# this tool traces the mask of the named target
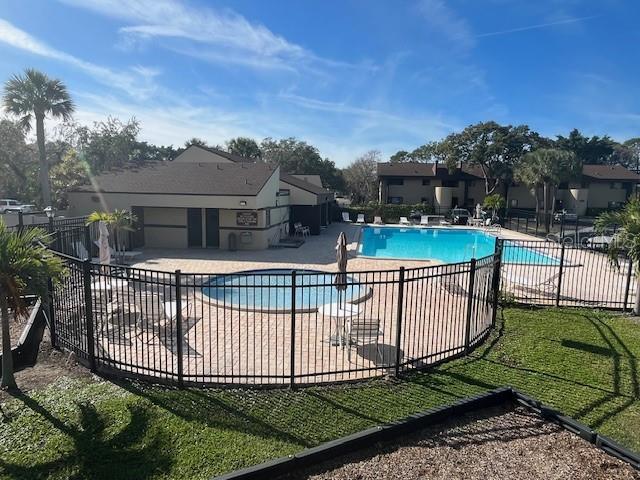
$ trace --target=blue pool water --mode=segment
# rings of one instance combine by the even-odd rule
[[[251,309],[270,310],[290,310],[292,303],[292,269],[266,269],[242,272],[235,274],[214,276],[210,278],[207,284],[202,287],[202,293],[219,303],[229,306]],[[333,286],[334,274],[307,270],[296,270],[296,310],[301,311],[312,311],[325,304],[346,301],[351,301],[367,295],[367,288],[356,283],[352,277],[347,277],[347,289],[341,293]]]
[[[495,237],[478,230],[441,228],[410,228],[388,227],[378,228],[366,227],[362,229],[359,250],[359,254],[364,256],[395,259],[432,259],[439,260],[445,263],[452,263],[468,261],[472,258],[481,258],[492,254],[495,249]],[[510,244],[503,252],[503,261],[509,263],[548,265],[558,264],[559,260],[526,247]]]

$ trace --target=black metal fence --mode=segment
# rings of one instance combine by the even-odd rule
[[[594,226],[595,217],[581,216],[572,214],[535,212],[533,211],[510,209],[504,214],[502,223],[504,227],[514,231],[542,238],[551,238],[558,241],[570,239],[575,244],[579,244],[597,235]]]
[[[128,267],[102,266],[61,253],[69,274],[53,291],[54,344],[74,352],[80,360],[95,370],[177,384],[303,384],[352,380],[384,375],[393,375],[434,364],[465,353],[480,343],[493,325],[498,300],[496,287],[499,257],[495,255],[464,263],[400,270],[349,272],[345,283],[335,283],[334,273],[310,271],[266,271],[218,275],[155,271]]]

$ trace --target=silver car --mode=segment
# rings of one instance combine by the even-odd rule
[[[34,205],[27,204],[23,204],[15,199],[0,199],[0,213],[18,213],[20,212],[25,213],[29,213],[33,211]]]

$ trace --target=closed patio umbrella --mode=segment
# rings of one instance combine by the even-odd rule
[[[338,238],[336,246],[336,257],[338,272],[334,277],[334,281],[333,282],[338,293],[338,307],[337,311],[340,312],[346,309],[346,294],[343,293],[347,288],[347,276],[346,272],[347,268],[347,241],[345,233],[341,232]],[[338,343],[341,345],[343,341],[343,337],[338,332]],[[343,299],[345,304],[343,308]]]
[[[99,235],[98,241],[99,255],[99,263],[105,265],[110,264],[111,260],[111,252],[109,244],[109,234],[106,223],[103,221],[99,221],[99,227],[98,225]]]

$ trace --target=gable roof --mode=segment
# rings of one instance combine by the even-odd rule
[[[278,170],[262,163],[181,163],[164,162],[134,169],[126,169],[101,174],[93,178],[94,185],[85,185],[77,187],[74,191],[93,192],[122,193],[204,195],[254,196],[260,192],[269,179]]]
[[[328,190],[314,184],[289,174],[281,173],[280,178],[281,181],[288,184],[307,191],[317,195],[328,194],[332,193]]]
[[[474,167],[469,167],[465,166],[452,172],[443,164],[416,162],[396,162],[377,163],[377,176],[382,177],[388,176],[395,177],[436,177],[447,179],[483,178],[481,169]]]
[[[615,180],[640,182],[640,175],[627,169],[621,165],[594,165],[588,164],[583,166],[583,175],[592,179],[597,180],[611,181]]]
[[[253,159],[234,154],[212,147],[198,145],[192,144],[175,157],[174,160],[179,158],[184,152],[192,148],[197,148],[219,156],[224,158],[232,162],[239,163],[256,163]]]

